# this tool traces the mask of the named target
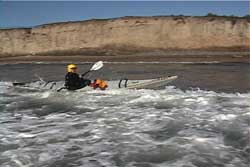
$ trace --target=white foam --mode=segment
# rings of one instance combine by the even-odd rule
[[[249,115],[250,117],[250,112],[250,108],[247,108],[247,109],[249,112],[244,113],[243,115]]]
[[[203,61],[199,62],[187,61],[168,61],[164,62],[158,61],[141,61],[133,62],[125,61],[127,62],[118,61],[116,62],[102,61],[106,64],[215,64],[222,63],[219,61]],[[25,61],[20,61],[20,62],[2,63],[0,63],[0,65],[4,65],[15,64],[15,65],[22,64],[55,64],[68,64],[73,62],[71,61],[50,62],[42,61],[33,61],[29,62]],[[86,61],[84,62],[77,62],[77,64],[92,64],[97,62],[90,61]]]
[[[204,138],[198,137],[194,139],[195,141],[200,142],[205,142],[209,141],[209,138]]]
[[[225,120],[231,120],[236,118],[237,116],[238,115],[230,114],[220,114],[215,116],[212,118],[216,118],[215,119],[224,121]]]
[[[125,146],[124,153],[131,146],[136,149],[144,147],[143,149],[149,151],[155,148],[166,147],[175,148],[178,152],[183,150],[183,155],[187,158],[185,161],[189,162],[187,156],[196,156],[205,153],[218,155],[222,155],[228,152],[234,156],[234,153],[230,152],[233,148],[232,146],[225,146],[224,141],[218,132],[221,125],[227,125],[239,119],[239,125],[242,129],[243,136],[249,134],[249,128],[244,124],[246,117],[250,115],[249,108],[249,94],[219,93],[197,89],[193,90],[183,91],[174,87],[169,86],[162,90],[129,90],[123,89],[103,91],[97,90],[81,93],[63,92],[57,93],[48,91],[44,92],[41,91],[33,93],[28,92],[24,97],[23,92],[16,90],[15,94],[20,95],[18,102],[31,99],[32,102],[42,102],[41,106],[50,106],[44,108],[40,107],[39,110],[46,110],[50,107],[57,109],[57,105],[64,103],[69,104],[69,112],[65,113],[56,110],[48,115],[36,119],[30,118],[25,118],[22,114],[36,116],[33,111],[35,106],[28,107],[29,103],[24,104],[24,109],[20,111],[16,109],[13,116],[20,114],[22,121],[18,120],[16,125],[23,124],[27,127],[34,125],[32,129],[35,133],[23,133],[15,132],[11,135],[4,135],[10,133],[7,128],[3,130],[3,135],[9,143],[19,142],[30,138],[37,137],[32,134],[39,134],[38,143],[44,143],[45,150],[55,147],[62,149],[69,148],[74,144],[84,149],[79,151],[85,151],[89,149],[97,151],[100,146],[104,146],[102,151],[108,151],[102,154],[98,153],[96,155],[108,155],[117,153],[117,148],[109,150],[109,144],[119,144],[118,150]],[[50,159],[57,158],[55,155],[43,153],[37,159],[40,164]],[[59,136],[63,138],[63,142],[45,144],[49,140],[58,139]],[[84,110],[84,108],[95,109],[95,112],[79,112]],[[26,164],[17,160],[15,166]],[[16,108],[21,107],[22,103],[16,103]],[[160,162],[157,166],[166,165]],[[9,104],[13,103],[17,99],[13,99]],[[89,146],[89,142],[96,143]],[[9,110],[13,110],[6,105]],[[51,127],[46,123],[51,123]],[[178,164],[178,158],[175,163]],[[231,127],[225,126],[226,129]],[[83,137],[86,133],[87,137]],[[150,149],[145,148],[150,146]],[[10,126],[12,124],[5,124]]]
[[[50,154],[44,152],[40,154],[39,155],[39,161],[43,162],[48,161],[52,158],[51,157]]]
[[[48,98],[50,96],[51,92],[47,92],[49,91],[42,93],[41,99],[42,98]]]
[[[23,164],[21,160],[20,162],[20,160],[15,157],[17,156],[12,156],[11,160],[17,164],[15,165],[18,165],[20,167],[28,167],[28,165]]]
[[[32,138],[37,136],[34,134],[23,133],[19,133],[17,137],[22,138]]]

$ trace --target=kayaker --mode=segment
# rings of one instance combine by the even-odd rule
[[[75,90],[80,89],[87,86],[91,84],[91,80],[80,77],[79,76],[76,71],[77,71],[77,66],[74,64],[69,64],[67,67],[67,73],[65,77],[65,85],[66,89],[71,90]]]

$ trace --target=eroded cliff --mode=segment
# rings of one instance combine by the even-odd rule
[[[113,19],[99,20],[93,20],[74,22],[58,23],[42,25],[31,28],[19,29],[0,29],[0,53],[1,57],[7,56],[28,55],[82,55],[86,54],[91,55],[112,55],[127,54],[136,52],[158,50],[215,50],[219,49],[230,50],[250,50],[250,23],[249,19],[237,18],[209,17],[175,17],[166,16],[162,17],[126,17]]]

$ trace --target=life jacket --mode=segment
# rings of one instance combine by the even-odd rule
[[[99,79],[95,79],[93,83],[92,83],[89,85],[95,89],[98,88],[102,90],[104,90],[108,87],[107,83],[103,80]]]
[[[65,77],[65,87],[69,90],[73,90],[80,89],[91,84],[91,81],[87,79],[82,78],[81,79],[77,73],[69,72],[68,72]]]
[[[80,88],[81,84],[81,80],[78,74],[77,73],[69,72],[68,72],[65,77],[65,87],[70,90],[75,90],[79,88]]]

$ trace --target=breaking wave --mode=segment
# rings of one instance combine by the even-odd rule
[[[185,91],[169,86],[162,90],[133,90],[117,89],[105,91],[94,90],[83,93],[77,92],[61,92],[15,88],[9,82],[0,82],[0,167],[36,166],[73,166],[96,167],[102,166],[113,167],[137,167],[141,166],[154,167],[164,166],[175,167],[225,166],[236,167],[247,167],[249,163],[250,146],[249,142],[250,128],[250,93],[219,93],[212,91],[206,91],[198,89]]]

